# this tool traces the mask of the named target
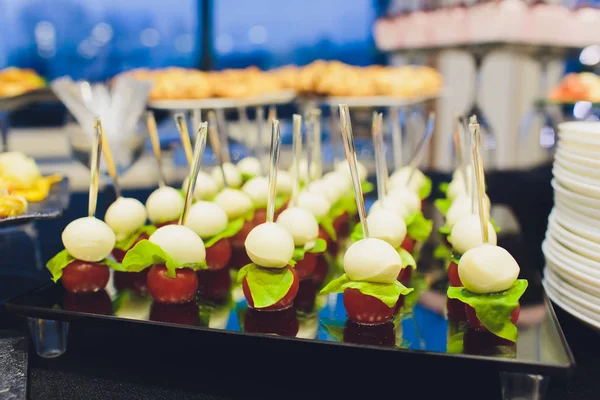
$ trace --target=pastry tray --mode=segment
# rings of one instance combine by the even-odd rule
[[[347,321],[341,294],[324,296],[317,294],[322,283],[309,280],[302,281],[294,307],[278,312],[267,312],[248,309],[240,287],[235,285],[235,271],[226,269],[218,272],[204,272],[200,278],[202,295],[194,302],[183,305],[155,304],[148,295],[140,295],[140,284],[145,277],[123,273],[114,273],[105,291],[87,295],[67,294],[60,284],[47,284],[26,294],[7,301],[6,305],[9,311],[28,317],[63,321],[92,326],[101,325],[116,330],[121,329],[125,336],[131,328],[149,332],[154,329],[168,329],[172,335],[204,342],[214,340],[236,347],[245,347],[250,341],[267,351],[286,351],[319,357],[326,353],[372,357],[373,362],[385,359],[402,364],[410,362],[429,363],[449,368],[467,367],[492,371],[547,375],[567,375],[574,366],[574,360],[551,305],[540,288],[529,290],[540,295],[535,301],[522,305],[518,340],[516,345],[509,342],[500,342],[492,336],[468,330],[459,320],[449,320],[444,316],[446,304],[443,281],[435,282],[442,274],[441,267],[414,274],[412,285],[418,288],[413,296],[405,298],[405,305],[392,322],[378,326],[357,325]],[[434,282],[429,288],[426,282]]]
[[[230,109],[242,107],[248,107],[263,106],[285,104],[292,102],[296,97],[296,92],[292,90],[283,91],[238,99],[228,98],[187,99],[161,100],[154,100],[149,102],[149,107],[159,110],[182,110],[205,109]]]
[[[64,177],[61,181],[54,183],[51,187],[47,197],[42,202],[28,202],[28,208],[25,213],[12,217],[0,218],[0,227],[17,225],[35,220],[54,219],[60,217],[69,204],[69,183],[68,178]]]

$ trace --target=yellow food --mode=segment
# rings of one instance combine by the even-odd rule
[[[42,176],[37,165],[33,159],[19,152],[9,152],[0,154],[0,189],[3,189],[12,194],[22,197],[31,202],[39,202],[43,200],[47,197],[52,185],[62,180],[62,175]]]
[[[0,218],[12,217],[20,215],[27,211],[28,204],[26,199],[18,195],[12,194],[7,194],[0,197]]]
[[[10,97],[19,95],[27,92],[45,87],[46,84],[43,78],[34,71],[30,69],[23,69],[10,67],[0,71],[0,97]]]

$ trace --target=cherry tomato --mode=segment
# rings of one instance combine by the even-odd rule
[[[309,278],[315,269],[317,262],[317,255],[313,253],[306,252],[303,259],[297,262],[294,267],[298,276],[299,280],[304,280]]]
[[[66,292],[63,302],[63,308],[68,311],[104,315],[108,315],[112,314],[112,303],[110,297],[104,289],[93,293],[74,293]]]
[[[199,286],[199,294],[203,299],[218,303],[222,303],[228,298],[230,291],[232,281],[229,269],[222,269],[218,270],[203,270],[197,271]]]
[[[156,228],[158,228],[169,225],[176,225],[179,223],[179,219],[175,219],[175,220],[158,223],[155,224]]]
[[[252,262],[246,252],[245,247],[237,247],[239,248],[232,247],[232,253],[231,258],[229,264],[231,268],[235,269],[239,269],[248,264]]]
[[[188,325],[199,325],[199,307],[194,301],[178,304],[172,304],[157,302],[153,302],[152,307],[151,305],[149,320],[156,321],[175,324]]]
[[[176,304],[189,302],[194,298],[198,285],[198,279],[195,271],[189,268],[176,269],[176,278],[170,278],[167,274],[167,269],[165,265],[154,265],[149,270],[147,278],[147,285],[150,293],[156,302]]]
[[[446,306],[448,319],[452,321],[461,322],[467,322],[467,317],[465,308],[465,304],[460,301],[456,299],[452,299],[448,298]]]
[[[455,287],[462,287],[463,285],[460,279],[458,272],[458,266],[455,262],[451,261],[450,262],[447,273],[448,273],[449,285]]]
[[[488,356],[502,356],[506,357],[507,354],[511,352],[516,352],[516,343],[499,337],[488,332],[481,332],[468,328],[464,334],[463,351],[466,354],[470,354]]]
[[[401,283],[406,286],[410,283],[412,276],[413,272],[413,268],[412,266],[408,266],[406,267],[401,269],[401,270],[398,275],[397,280]]]
[[[254,213],[253,222],[255,226],[266,222],[266,210],[267,209],[264,208],[260,209],[256,209]]]
[[[488,330],[482,323],[477,316],[474,308],[470,306],[465,304],[465,309],[468,323],[471,328],[479,332],[488,332]],[[513,324],[517,324],[516,323],[520,314],[520,305],[511,312],[510,318]]]
[[[115,248],[112,250],[112,254],[114,258],[117,262],[122,263],[123,260],[128,250],[135,246],[139,241],[149,239],[148,233],[144,232],[138,236],[138,237],[132,245],[128,249],[124,250]]]
[[[320,284],[325,280],[329,271],[329,264],[325,258],[324,254],[319,254],[317,257],[317,262],[312,274],[312,279],[315,283]]]
[[[349,235],[349,217],[347,212],[344,212],[344,213],[338,216],[333,222],[333,226],[338,236],[343,237],[345,237]]]
[[[315,302],[319,287],[313,280],[304,280],[299,282],[299,288],[298,292],[294,301],[294,308],[297,310],[302,311],[307,313],[311,313],[314,308]]]
[[[79,260],[74,260],[63,269],[63,274],[61,279],[63,287],[69,292],[74,293],[85,293],[96,292],[105,288],[110,276],[109,268],[105,265],[98,264]]]
[[[327,251],[329,254],[336,255],[338,251],[339,247],[338,243],[334,241],[333,240],[320,225],[319,228],[319,232],[318,237],[326,241],[327,243]]]
[[[376,325],[369,325],[359,324],[351,320],[348,320],[345,327],[343,337],[344,342],[365,345],[373,345],[391,347],[395,346],[396,342],[396,336],[394,330],[394,325],[391,321]]]
[[[288,291],[283,298],[276,303],[270,306],[263,308],[257,309],[263,311],[275,311],[284,309],[290,307],[293,303],[298,291],[299,287],[299,281],[298,276],[295,270],[289,266],[284,267],[288,269],[293,273],[293,280],[292,285]],[[244,295],[247,300],[249,307],[254,308],[254,305],[251,294],[246,278],[244,278],[242,282],[242,286]]]
[[[395,314],[399,312],[402,308],[404,306],[405,300],[405,296],[403,295],[401,295],[398,300],[394,308],[394,312]]]
[[[206,248],[206,262],[210,270],[217,270],[225,268],[228,264],[231,258],[232,252],[230,241],[228,238],[222,238],[210,247]]]
[[[115,271],[113,276],[115,287],[118,291],[127,290],[131,290],[139,295],[143,295],[147,294],[148,290],[147,284],[147,280],[148,268],[139,272],[127,272]]]
[[[393,315],[395,307],[389,307],[380,300],[375,297],[364,294],[357,289],[348,288],[344,290],[344,305],[349,319],[357,323],[362,324],[371,325],[382,324],[390,320]]]
[[[408,252],[412,254],[416,243],[416,241],[408,236],[406,236],[401,246],[404,249]]]
[[[250,308],[246,312],[243,328],[245,332],[268,334],[276,334],[282,336],[294,337],[297,335],[299,328],[299,323],[294,308],[289,307],[289,308],[277,311],[267,312]]]
[[[250,232],[256,225],[251,221],[245,221],[241,229],[237,234],[230,238],[232,248],[240,248],[244,249],[244,243],[247,237]]]

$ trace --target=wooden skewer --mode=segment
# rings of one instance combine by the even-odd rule
[[[159,187],[163,187],[166,186],[166,181],[162,167],[161,150],[160,143],[156,121],[154,115],[152,111],[146,111],[146,124],[147,128],[150,138],[154,156],[157,162],[158,175],[159,181]]]
[[[427,144],[433,133],[434,128],[435,124],[435,112],[430,112],[428,120],[425,131],[418,145],[409,162],[410,172],[407,182],[407,186],[411,182],[413,178],[418,165],[422,157],[423,152]]]
[[[102,151],[104,155],[107,165],[109,174],[111,178],[116,195],[117,199],[121,197],[121,191],[120,186],[118,182],[118,176],[116,168],[110,147],[107,137],[100,120],[99,119],[95,121],[96,125],[96,129],[100,129],[102,147]]]
[[[272,119],[272,132],[270,154],[270,158],[268,178],[268,196],[266,222],[274,222],[275,205],[276,195],[276,187],[277,173],[279,162],[281,138],[279,121],[276,119]]]
[[[477,122],[477,118],[473,115],[470,120],[469,127],[472,141],[471,144],[474,166],[474,172],[476,179],[478,198],[479,213],[483,243],[489,243],[488,226],[488,220],[487,211],[485,207],[485,179],[483,167],[483,162],[480,151],[481,136],[480,131],[480,126]]]
[[[176,124],[180,137],[186,156],[187,161],[189,166],[191,165],[193,157],[193,153],[186,120],[184,113],[178,113],[174,116]]]
[[[214,111],[210,111],[208,114],[208,132],[210,143],[216,158],[218,167],[220,168],[223,179],[224,187],[229,187],[229,183],[228,183],[224,168],[224,162],[222,155],[220,138],[217,129],[217,117]]]
[[[382,114],[373,111],[372,120],[372,135],[375,158],[376,175],[378,199],[382,206],[385,208],[386,187],[385,186],[383,166],[384,162],[383,147],[383,142],[381,139],[382,129],[381,125],[382,121]]]
[[[293,159],[293,178],[292,195],[291,202],[292,206],[298,206],[298,198],[300,190],[300,160],[302,156],[302,134],[301,130],[302,118],[299,114],[293,114],[293,141],[292,145]]]
[[[94,136],[91,150],[90,165],[90,181],[88,201],[88,217],[94,217],[96,212],[99,184],[100,165],[102,149],[102,142],[101,123],[99,119],[94,120]]]
[[[390,107],[391,131],[392,144],[394,169],[399,170],[402,166],[402,132],[400,118],[400,109],[397,107]]]
[[[322,143],[321,136],[321,109],[315,108],[309,113],[310,117],[310,123],[312,135],[312,150],[311,152],[313,160],[310,164],[314,165],[316,179],[320,179],[322,176],[322,152],[321,147]]]
[[[179,225],[184,225],[187,219],[188,213],[193,201],[193,195],[197,183],[197,179],[206,145],[207,130],[208,126],[207,122],[204,122],[199,125],[195,143],[193,157],[190,169],[189,180],[183,210],[179,220]]]

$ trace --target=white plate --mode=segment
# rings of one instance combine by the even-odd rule
[[[546,280],[541,281],[549,298],[555,303],[567,312],[577,318],[595,328],[600,330],[600,320],[597,319],[589,315],[589,313],[583,312],[571,303],[570,301],[566,300],[557,293],[554,290],[547,282]]]
[[[560,269],[547,258],[547,265],[548,269],[551,269],[553,273],[563,281],[568,283],[572,286],[577,288],[584,292],[592,295],[596,297],[600,298],[600,287],[597,287],[586,282],[565,271]]]
[[[551,236],[547,234],[546,238],[542,245],[542,248],[547,261],[559,270],[562,274],[568,274],[578,281],[581,281],[589,285],[596,287],[600,289],[600,281],[594,269],[584,264],[583,265],[579,262],[582,257],[574,253],[563,250],[563,248],[555,242]]]
[[[600,318],[600,298],[583,291],[579,288],[576,287],[561,279],[561,277],[555,273],[551,268],[546,267],[544,270],[544,278],[558,291],[564,293],[565,296],[578,303],[582,306],[593,312],[597,313]]]
[[[551,213],[549,220],[548,229],[552,230],[552,234],[559,242],[573,251],[584,256],[597,261],[600,269],[600,243],[593,242],[578,236],[564,228],[556,222],[556,218]]]
[[[600,228],[593,227],[576,219],[570,218],[570,216],[565,214],[561,211],[554,209],[551,214],[551,216],[553,215],[557,223],[567,230],[580,237],[600,244]]]
[[[578,193],[584,196],[600,199],[600,187],[594,186],[598,183],[593,181],[587,181],[581,177],[564,170],[559,166],[555,164],[553,167],[553,174],[560,184],[574,192]]]
[[[582,254],[581,251],[586,251],[578,246],[576,251],[571,243],[567,246],[564,241],[554,230],[549,230],[546,235],[546,239],[550,239],[550,244],[555,252],[565,261],[569,261],[568,265],[571,267],[576,268],[594,278],[600,280],[600,262]]]
[[[297,96],[296,92],[292,90],[285,90],[278,92],[270,93],[252,97],[236,99],[226,98],[190,99],[158,100],[152,101],[148,104],[150,108],[169,110],[215,109],[228,109],[242,107],[263,106],[267,105],[286,104],[292,102]]]
[[[567,148],[561,147],[560,144],[557,148],[555,155],[565,159],[565,161],[574,164],[591,168],[600,168],[600,161],[596,158],[590,158],[576,152],[572,152]]]
[[[583,204],[575,203],[568,199],[562,198],[559,196],[555,196],[554,203],[555,201],[555,208],[561,211],[571,212],[580,216],[580,220],[585,221],[585,224],[591,226],[600,226],[600,212],[598,209],[582,205]]]
[[[559,198],[567,199],[584,206],[600,209],[600,200],[592,197],[588,197],[579,193],[572,191],[565,187],[555,178],[551,183],[553,188],[555,192],[555,198],[561,197]]]
[[[588,167],[571,161],[563,155],[557,153],[555,156],[554,163],[564,169],[571,173],[591,179],[595,180],[600,181],[600,166],[592,167]]]
[[[584,147],[573,147],[568,144],[570,143],[565,143],[559,140],[557,147],[557,151],[560,150],[561,152],[566,151],[577,157],[584,157],[588,159],[595,159],[598,155],[598,151]]]
[[[579,138],[573,137],[561,137],[560,132],[559,133],[559,137],[560,137],[559,141],[563,147],[571,149],[580,149],[584,150],[588,152],[594,151],[595,152],[600,152],[600,141],[595,141],[583,140]]]
[[[600,142],[600,122],[592,121],[568,121],[558,125],[559,131],[559,137],[567,139],[575,139],[596,142]]]

